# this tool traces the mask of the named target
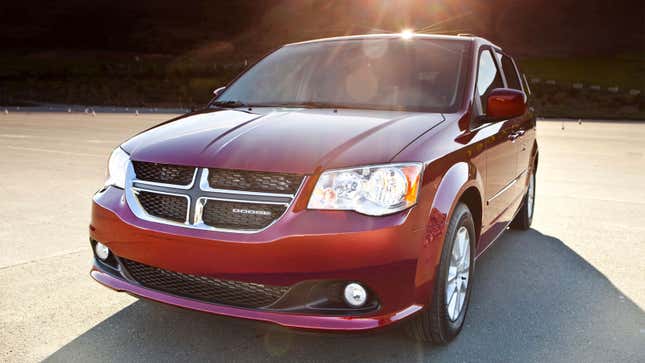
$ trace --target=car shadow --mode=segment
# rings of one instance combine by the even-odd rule
[[[47,362],[138,361],[359,361],[369,362],[390,361],[540,361],[645,361],[645,313],[626,297],[602,274],[558,239],[530,230],[525,232],[509,231],[477,261],[470,309],[463,332],[452,344],[438,347],[409,340],[400,326],[373,334],[313,334],[279,328],[272,325],[204,314],[142,300],[135,302],[98,324],[63,347],[47,358]]]

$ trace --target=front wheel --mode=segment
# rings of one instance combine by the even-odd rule
[[[511,228],[516,229],[523,230],[527,230],[531,227],[534,212],[535,194],[536,179],[534,169],[530,168],[529,183],[526,194],[525,193],[523,204],[521,208],[518,212],[514,219],[511,223]]]
[[[450,220],[442,252],[441,260],[434,288],[433,297],[429,307],[412,319],[406,327],[409,335],[418,340],[431,342],[435,344],[446,344],[455,338],[461,330],[464,322],[471,292],[474,261],[474,249],[476,237],[473,218],[469,209],[465,204],[461,203],[456,207]]]

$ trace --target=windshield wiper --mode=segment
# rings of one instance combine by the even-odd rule
[[[233,100],[229,100],[227,101],[215,101],[210,104],[213,106],[227,108],[252,107],[274,107],[297,108],[334,108],[332,109],[341,108],[350,108],[344,105],[310,101],[301,102],[273,103],[264,103],[250,104],[239,101]]]
[[[395,108],[383,106],[376,105],[362,104],[353,104],[327,103],[321,102],[308,101],[304,102],[283,103],[272,105],[276,107],[295,108],[308,108],[331,109],[359,109],[397,111],[401,111],[401,108]]]
[[[248,107],[249,105],[245,103],[238,101],[234,100],[230,100],[228,101],[215,101],[210,104],[218,107],[229,108]]]
[[[341,105],[319,102],[307,101],[305,102],[283,103],[279,104],[279,106],[284,107],[293,107],[314,108],[340,108],[344,107]]]

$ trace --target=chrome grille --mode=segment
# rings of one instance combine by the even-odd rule
[[[152,163],[146,162],[134,161],[132,162],[136,176],[140,180],[159,183],[173,184],[186,185],[190,184],[193,179],[195,171],[194,167],[181,166],[164,164]]]
[[[186,297],[208,302],[233,306],[251,308],[260,308],[268,306],[274,303],[288,291],[289,287],[273,286],[229,280],[216,279],[210,277],[176,272],[121,258],[123,264],[131,277],[143,286],[173,294],[179,296]]]
[[[126,199],[133,213],[142,219],[160,223],[180,225],[189,228],[254,233],[267,228],[281,217],[289,208],[305,177],[291,174],[214,169],[139,162],[134,161],[129,164],[126,179]]]
[[[142,191],[137,192],[137,198],[146,212],[154,216],[167,219],[173,221],[184,223],[187,219],[188,203],[188,198],[181,196],[157,193]]]
[[[286,211],[286,206],[256,203],[244,203],[213,200],[207,200],[203,207],[202,219],[205,224],[218,228],[225,229],[251,229],[249,230],[263,229],[272,223],[277,217],[282,215]]]
[[[277,193],[294,194],[297,190],[301,182],[303,177],[299,175],[280,173],[256,172],[235,170],[209,169],[209,177],[208,179],[210,187],[218,189],[226,189],[242,191]]]

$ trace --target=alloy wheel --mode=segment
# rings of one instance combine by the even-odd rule
[[[446,308],[451,321],[457,320],[464,307],[469,280],[470,266],[470,236],[466,226],[461,226],[457,231],[453,245],[450,259],[450,263],[447,276],[445,298]]]
[[[535,196],[535,175],[532,171],[529,180],[529,185],[528,189],[527,202],[528,213],[529,221],[532,217],[533,213],[534,202]]]

